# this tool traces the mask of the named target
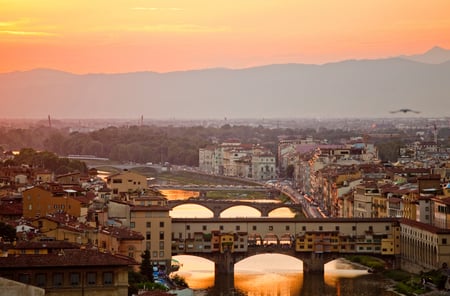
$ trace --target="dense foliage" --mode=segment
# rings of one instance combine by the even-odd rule
[[[9,159],[2,163],[0,163],[0,166],[16,166],[25,165],[30,166],[36,168],[41,168],[49,170],[54,172],[57,174],[63,174],[75,171],[83,172],[87,172],[87,167],[85,163],[81,161],[58,157],[55,153],[46,151],[38,152],[31,148],[22,148],[19,154],[15,155],[13,159]]]
[[[0,237],[1,237],[3,241],[10,242],[14,241],[16,238],[16,229],[12,226],[3,222],[0,222]]]
[[[140,266],[140,273],[145,277],[146,281],[152,282],[154,281],[153,276],[153,267],[151,263],[150,256],[150,252],[149,250],[145,250],[141,256],[142,260]]]

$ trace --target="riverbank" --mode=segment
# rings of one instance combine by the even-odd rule
[[[392,286],[388,289],[400,295],[412,296],[421,295],[433,296],[436,295],[450,295],[450,291],[448,291],[448,271],[444,270],[435,270],[419,274],[414,274],[401,270],[385,270],[383,263],[380,259],[367,256],[350,256],[345,259],[356,265],[363,266],[369,270],[375,272],[380,273],[392,282]]]

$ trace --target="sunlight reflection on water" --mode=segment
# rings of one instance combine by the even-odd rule
[[[342,259],[335,260],[326,264],[324,276],[317,277],[309,275],[306,281],[303,272],[303,262],[295,258],[279,254],[263,254],[244,259],[235,265],[234,288],[243,292],[249,296],[281,296],[304,295],[338,295],[348,287],[356,287],[354,283],[348,284],[343,284],[344,279],[353,279],[361,276],[368,275],[367,271],[359,268]],[[174,256],[182,265],[177,274],[183,277],[192,289],[199,291],[211,288],[215,286],[214,263],[208,260],[198,257],[186,255]],[[213,212],[201,206],[192,204],[178,206],[170,212],[172,218],[213,218]],[[247,206],[236,206],[222,212],[221,217],[260,217],[261,215],[258,210]],[[186,199],[193,196],[193,192],[189,192],[177,190],[164,191],[169,200],[178,199]],[[269,217],[294,217],[294,213],[289,208],[281,208],[270,212]],[[362,285],[367,284],[378,285],[369,279],[362,280]],[[372,291],[370,295],[392,295]],[[278,202],[274,200],[258,200],[258,202]],[[218,293],[222,296],[222,290]]]
[[[277,254],[262,254],[245,259],[235,265],[235,287],[244,291],[249,291],[249,289],[255,292],[269,291],[274,289],[279,292],[285,288],[290,291],[295,290],[301,290],[303,279],[303,264],[300,260],[285,255]],[[214,264],[206,259],[187,255],[173,256],[183,265],[177,273],[185,278],[191,288],[196,289],[205,289],[214,286]],[[324,280],[327,285],[335,287],[339,278],[352,278],[368,274],[366,270],[357,269],[349,263],[341,259],[326,263],[325,270]],[[270,293],[267,295],[274,295]]]

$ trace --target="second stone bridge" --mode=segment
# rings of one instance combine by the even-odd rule
[[[192,204],[201,206],[209,210],[213,213],[213,218],[219,218],[222,212],[230,208],[237,206],[247,206],[253,208],[257,210],[261,213],[261,217],[268,217],[270,212],[276,209],[283,208],[287,208],[291,209],[296,212],[301,213],[302,211],[302,206],[299,204],[290,204],[271,202],[262,202],[240,201],[227,201],[213,200],[191,199],[186,200],[172,200],[168,201],[168,205],[172,210],[176,207],[181,205]]]

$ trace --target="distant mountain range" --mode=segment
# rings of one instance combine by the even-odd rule
[[[450,116],[450,50],[436,47],[421,55],[405,56],[372,60],[351,60],[321,65],[299,64],[281,64],[241,69],[210,69],[164,73],[146,72],[115,74],[94,74],[78,75],[54,70],[44,69],[0,74],[0,118],[46,118],[49,113],[54,118],[138,118],[142,115],[146,118],[162,119],[263,118],[317,118],[419,116],[430,117]],[[408,107],[420,111],[420,114],[391,114],[390,111]]]

